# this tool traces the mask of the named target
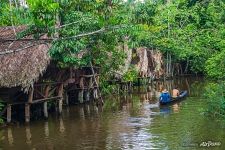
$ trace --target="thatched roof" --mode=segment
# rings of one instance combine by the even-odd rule
[[[132,58],[132,62],[131,63],[135,66],[141,77],[149,76],[153,76],[157,75],[157,77],[162,76],[164,72],[163,65],[163,56],[161,52],[156,49],[150,49],[146,47],[141,47],[134,49],[135,57]]]
[[[16,40],[16,33],[23,31],[27,27],[23,26],[20,26],[15,28],[11,27],[0,27],[0,87],[15,87],[19,86],[24,89],[28,89],[42,74],[46,69],[50,61],[50,58],[48,54],[48,50],[50,45],[39,40]],[[23,38],[27,39],[28,37]]]

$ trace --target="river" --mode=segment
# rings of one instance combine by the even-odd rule
[[[205,99],[203,97],[203,90],[207,82],[203,78],[192,77],[176,79],[164,82],[156,82],[147,86],[137,87],[129,94],[116,95],[105,97],[105,104],[103,108],[99,108],[91,104],[77,105],[64,108],[62,116],[51,114],[48,120],[39,120],[31,122],[29,125],[21,124],[14,125],[1,129],[0,134],[0,150],[69,150],[73,149],[82,150],[102,150],[106,149],[113,150],[140,150],[161,149],[176,150],[188,149],[192,150],[197,149],[206,149],[208,145],[210,149],[225,149],[225,142],[222,140],[225,139],[224,124],[222,120],[212,118],[203,114],[203,111],[206,107]],[[170,89],[175,86],[188,90],[189,96],[181,102],[167,107],[159,107],[157,101],[158,90],[164,86]]]

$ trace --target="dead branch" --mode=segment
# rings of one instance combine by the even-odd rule
[[[38,44],[30,44],[30,43],[25,46],[25,47],[13,50],[1,51],[0,50],[0,55],[10,54],[11,53],[18,52],[23,50],[34,46]],[[40,44],[47,44],[45,43],[37,43]]]

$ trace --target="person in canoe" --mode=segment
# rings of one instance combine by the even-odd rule
[[[180,94],[180,93],[177,87],[175,87],[172,91],[172,97],[175,98],[179,96]]]
[[[171,97],[168,91],[166,90],[168,89],[164,89],[160,95],[160,102],[164,102],[163,103],[167,102],[171,100]]]

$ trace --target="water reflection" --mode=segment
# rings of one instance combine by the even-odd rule
[[[62,117],[60,117],[59,120],[59,130],[61,134],[63,134],[65,130],[64,122],[63,121]]]
[[[179,111],[180,105],[179,107],[178,103],[176,103],[172,105],[173,111],[173,112],[178,113]]]
[[[26,126],[25,128],[26,138],[26,143],[29,145],[31,145],[32,142],[31,139],[32,136],[31,135],[30,126]]]
[[[14,141],[14,140],[11,128],[7,128],[7,133],[8,137],[7,135],[8,139],[8,142],[10,146],[12,146]]]
[[[136,150],[143,149],[183,149],[182,145],[185,141],[192,142],[200,142],[203,140],[208,140],[209,137],[214,137],[216,140],[225,138],[225,133],[221,132],[217,123],[213,122],[209,123],[207,119],[199,115],[198,110],[199,107],[204,107],[204,104],[199,96],[204,84],[200,83],[188,78],[189,79],[183,79],[163,82],[163,81],[156,82],[148,86],[141,87],[133,90],[133,93],[116,96],[109,96],[105,102],[104,107],[98,107],[90,103],[78,106],[74,106],[68,107],[63,110],[62,116],[58,116],[57,114],[51,114],[49,119],[35,122],[33,122],[29,125],[22,125],[10,127],[2,129],[2,133],[0,143],[3,149],[18,149],[47,150],[88,149],[132,149]],[[186,101],[169,106],[163,107],[159,107],[158,102],[158,97],[161,87],[166,86],[170,91],[176,84],[182,89],[187,89],[189,92],[189,96]],[[212,129],[214,131],[208,131]]]
[[[47,139],[49,136],[49,125],[47,121],[45,122],[44,123],[44,134]]]

